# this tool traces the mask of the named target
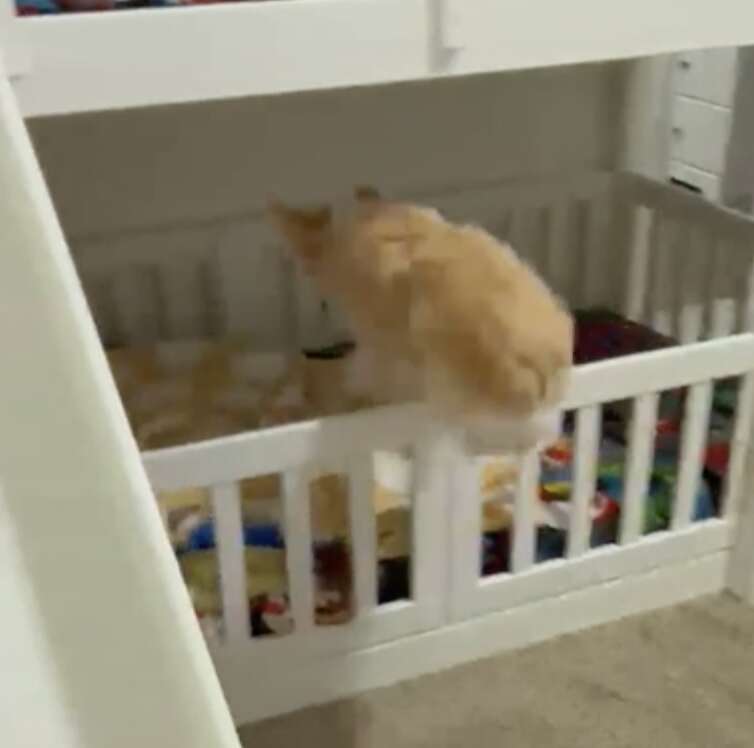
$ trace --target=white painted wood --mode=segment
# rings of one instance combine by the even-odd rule
[[[427,426],[425,410],[418,406],[394,406],[356,414],[326,418],[258,432],[251,432],[200,443],[145,453],[143,458],[155,490],[173,490],[185,487],[240,480],[248,475],[280,471],[313,461],[343,454],[345,448],[357,451],[398,448],[407,441],[420,440]],[[689,385],[701,381],[741,375],[750,370],[754,354],[754,335],[743,334],[677,348],[672,348],[581,366],[573,374],[564,402],[565,409],[576,409],[594,404],[620,400],[651,392]]]
[[[611,259],[608,241],[608,232],[611,220],[611,206],[607,200],[603,198],[594,200],[583,205],[585,213],[584,222],[585,235],[583,239],[584,252],[583,273],[577,275],[581,284],[579,299],[582,306],[586,307],[609,303],[613,304],[615,300],[608,297],[607,286],[612,274],[610,264]]]
[[[23,32],[23,28],[16,15],[15,2],[8,0],[0,3],[0,62],[4,67],[4,74],[9,76],[12,80],[22,74],[28,73],[30,66],[29,50]]]
[[[701,0],[689,0],[680,15],[674,3],[641,0],[620,12],[616,7],[591,0],[578,0],[569,7],[539,6],[519,1],[477,0],[472,4],[457,0],[449,0],[452,11],[454,44],[457,52],[447,60],[446,70],[458,74],[532,66],[557,65],[590,60],[597,61],[655,55],[678,50],[744,44],[749,36],[743,29],[735,29],[732,20],[747,24],[754,22],[754,14],[749,5],[741,0],[728,0],[717,12]],[[589,18],[589,32],[583,23]],[[544,12],[548,21],[543,24]]]
[[[207,223],[115,234],[109,241],[101,237],[79,241],[76,254],[86,287],[94,299],[98,326],[112,335],[120,326],[120,341],[153,339],[157,329],[169,327],[164,307],[165,279],[183,274],[196,262],[210,266],[211,289],[191,297],[192,316],[181,313],[181,335],[190,330],[195,337],[206,334],[207,325],[249,334],[258,347],[280,349],[306,337],[311,345],[333,342],[343,332],[336,315],[322,310],[320,298],[305,284],[289,288],[290,274],[261,216],[252,213]],[[643,202],[652,206],[656,215],[679,226],[678,243],[662,254],[664,263],[672,259],[681,269],[669,306],[680,316],[683,337],[693,328],[683,316],[687,309],[696,321],[701,307],[709,306],[712,295],[700,295],[698,284],[709,279],[709,250],[696,244],[720,239],[727,260],[736,262],[729,274],[738,278],[740,262],[754,242],[751,220],[722,210],[680,190],[626,175],[581,174],[561,180],[499,183],[474,188],[414,194],[409,198],[437,205],[450,215],[501,229],[507,205],[528,219],[521,223],[524,256],[530,256],[533,245],[543,275],[576,304],[583,294],[582,281],[597,289],[595,299],[611,306],[626,282],[614,248],[623,246],[624,231],[611,235],[606,226],[602,239],[601,266],[585,259],[591,251],[575,238],[568,208],[586,204],[601,220],[610,214],[598,208],[613,184],[623,196],[622,206],[639,214],[633,253],[629,252],[628,293],[632,313],[644,308],[653,274],[649,272],[649,208],[635,208]],[[726,290],[725,308],[738,316],[740,291]],[[133,321],[125,327],[116,324],[120,316]],[[584,272],[575,272],[574,253],[578,258]],[[686,236],[688,224],[701,227]],[[141,293],[145,301],[135,305],[132,300]],[[299,335],[297,319],[304,321]],[[107,287],[122,291],[108,294]],[[551,213],[562,218],[550,221]],[[595,237],[603,231],[594,227]]]
[[[314,586],[311,518],[311,504],[309,486],[309,472],[307,468],[291,469],[283,473],[283,504],[286,562],[291,613],[294,621],[295,634],[305,634],[314,626]]]
[[[172,490],[198,485],[211,485],[222,482],[237,481],[249,476],[283,471],[313,462],[340,458],[349,453],[357,453],[383,449],[398,449],[423,435],[426,427],[426,412],[420,405],[386,407],[358,413],[304,422],[145,453],[143,459],[155,490]]]
[[[251,693],[248,688],[248,674],[259,667],[259,661],[249,648],[244,653],[230,653],[217,659],[234,716],[239,724],[291,711],[307,705],[329,701],[483,658],[500,652],[527,646],[560,635],[628,616],[672,605],[722,590],[728,554],[720,551],[695,560],[689,560],[648,573],[625,577],[569,594],[462,622],[335,659],[306,661],[291,669],[265,668],[265,689]]]
[[[728,144],[726,160],[723,177],[722,199],[725,205],[750,214],[754,206],[754,174],[751,155],[752,143],[750,134],[754,120],[754,96],[752,96],[752,83],[754,79],[754,50],[748,47],[737,50],[737,81],[733,104],[734,114]]]
[[[716,379],[743,374],[749,370],[754,356],[754,335],[740,334],[678,348],[670,348],[581,366],[573,375],[564,401],[565,409],[575,409],[597,402],[601,403],[620,400],[651,391],[660,391],[688,385],[708,379]]]
[[[618,153],[620,168],[645,175],[654,179],[665,180],[669,154],[669,137],[671,109],[670,83],[672,72],[673,56],[668,53],[630,60],[624,65],[621,80],[623,87],[620,103],[619,128],[620,136]]]
[[[674,70],[672,88],[675,93],[716,104],[729,107],[733,106],[737,74],[737,58],[738,50],[734,47],[725,47],[721,48],[685,51],[677,55],[674,61]]]
[[[754,499],[751,488],[751,477],[754,472],[754,455],[751,444],[752,420],[754,416],[754,375],[749,373],[740,383],[736,422],[732,442],[727,474],[724,489],[722,509],[725,515],[735,522],[736,533],[727,574],[726,585],[734,594],[747,603],[754,604]]]
[[[360,619],[355,619],[346,624],[329,626],[314,626],[304,633],[295,633],[282,637],[271,636],[256,638],[242,646],[230,646],[208,643],[214,662],[227,657],[230,652],[243,656],[243,652],[250,646],[254,648],[259,658],[259,662],[286,662],[295,663],[314,657],[333,657],[384,644],[420,632],[441,626],[447,621],[443,617],[446,611],[444,607],[417,604],[411,601],[397,601],[377,607],[371,614]]]
[[[640,204],[644,204],[672,217],[676,220],[685,221],[691,224],[703,224],[706,230],[718,238],[746,243],[751,243],[753,222],[751,217],[714,204],[687,190],[676,188],[634,173],[622,173],[617,183],[625,198]]]
[[[449,551],[449,539],[455,531],[453,521],[453,486],[447,455],[452,454],[453,446],[452,439],[436,432],[428,435],[414,446],[412,537],[412,597],[426,613],[426,621],[436,627],[447,621],[450,614],[451,597],[449,593],[455,556]]]
[[[754,531],[754,520],[749,500],[740,515],[738,523],[738,538],[731,554],[727,570],[726,581],[726,587],[740,599],[750,605],[754,604],[754,546],[751,541]]]
[[[624,477],[624,494],[621,509],[620,543],[624,545],[634,543],[641,537],[643,530],[644,512],[654,452],[656,422],[659,397],[659,393],[648,393],[634,398],[629,435],[629,448]]]
[[[510,0],[478,0],[473,4],[446,0],[441,4],[410,0],[330,0],[326,2],[250,3],[242,6],[185,8],[181,14],[134,11],[129,13],[22,19],[25,49],[32,61],[30,73],[16,85],[26,114],[55,114],[381,83],[430,77],[632,58],[691,48],[751,43],[754,13],[744,0],[726,0],[724,10],[693,0],[680,17],[673,2],[642,0],[620,11],[593,0],[576,0],[575,7],[553,7]],[[170,57],[164,54],[166,38],[174,40]],[[132,52],[137,43],[141,53],[135,61]]]
[[[218,558],[220,574],[219,582],[223,609],[223,624],[225,640],[231,644],[246,642],[250,636],[249,602],[247,592],[246,568],[244,554],[243,527],[239,483],[228,483],[211,487],[212,510],[215,526],[216,550]]]
[[[325,345],[351,337],[332,303],[323,309],[323,299],[288,259],[261,215],[249,213],[220,220],[126,232],[80,239],[76,246],[76,258],[100,329],[110,332],[109,340],[122,344],[153,340],[160,330],[168,337],[203,337],[210,333],[245,334],[257,348],[268,349]],[[531,258],[534,245],[541,265],[547,222],[542,220],[548,210],[541,202],[567,193],[579,204],[589,203],[598,218],[590,240],[596,245],[607,214],[594,200],[607,192],[608,176],[599,174],[583,174],[547,183],[518,182],[486,185],[460,191],[448,190],[408,196],[415,201],[434,204],[463,221],[473,220],[506,234],[501,225],[506,204],[516,207],[509,212],[522,216],[513,244],[524,257]],[[571,287],[582,278],[567,254],[580,248],[572,244],[570,225],[563,216],[563,225],[553,229],[553,261],[565,293],[576,302],[582,290]],[[594,263],[592,282],[604,299],[610,300],[610,287],[615,285],[609,252],[602,252],[602,264]],[[611,246],[602,235],[602,248]],[[116,324],[121,316],[128,324]],[[600,275],[602,268],[611,282]],[[108,293],[107,286],[119,292]]]
[[[372,497],[375,487],[374,462],[371,453],[367,453],[350,459],[348,473],[350,519],[352,551],[351,555],[357,616],[363,617],[373,611],[377,604],[377,533],[375,512]]]
[[[567,547],[567,558],[575,558],[586,553],[590,546],[591,517],[590,512],[596,488],[597,467],[600,439],[601,409],[599,405],[590,405],[579,409],[576,418],[576,427],[574,461],[574,476],[570,501],[571,508]]]
[[[15,528],[16,520],[0,486],[0,558],[2,565],[0,576],[0,597],[3,601],[4,612],[3,635],[0,639],[0,660],[3,686],[8,692],[0,703],[0,716],[6,729],[11,730],[3,740],[13,748],[23,748],[31,742],[72,748],[85,745],[83,736],[78,733],[74,716],[68,713],[65,697],[65,684],[58,676],[53,646],[44,635],[45,623],[42,610],[35,600],[28,578],[27,563]]]
[[[678,240],[679,227],[677,223],[667,220],[661,220],[656,225],[650,252],[650,268],[648,280],[649,290],[649,323],[652,328],[669,337],[675,337],[675,303],[674,292],[679,269],[675,261],[677,257],[675,250]]]
[[[671,525],[674,530],[690,525],[700,482],[704,451],[706,444],[712,393],[712,382],[703,382],[691,386],[687,392],[684,413],[683,431]]]
[[[570,206],[566,201],[561,200],[551,204],[548,209],[545,260],[545,277],[557,293],[567,297],[569,293],[570,266],[568,253],[566,249],[569,245],[569,232]]]
[[[481,510],[480,474],[477,464],[466,455],[459,442],[449,448],[449,464],[451,468],[451,527],[450,544],[451,558],[449,583],[452,593],[450,605],[450,620],[461,620],[473,614],[474,593],[479,583],[481,572]]]
[[[631,210],[629,215],[630,221],[629,225],[630,237],[628,248],[628,277],[626,293],[625,314],[629,319],[638,321],[643,318],[646,300],[650,251],[654,243],[653,236],[657,229],[654,215],[650,209],[645,206],[637,206],[635,210]]]
[[[183,8],[181,13],[140,11],[22,19],[32,63],[30,74],[17,81],[16,89],[26,115],[56,114],[257,95],[413,79],[428,75],[426,13],[424,0],[333,0],[303,3],[292,0],[288,2],[254,2],[241,5]],[[171,54],[164,54],[169,40]]]
[[[738,515],[742,500],[751,492],[751,476],[746,469],[747,464],[750,454],[752,429],[754,425],[754,373],[749,372],[739,380],[735,422],[732,438],[729,446],[730,452],[728,467],[721,504],[721,515],[735,519]]]
[[[730,266],[732,259],[729,254],[729,247],[722,242],[718,242],[710,248],[709,284],[708,289],[709,298],[708,303],[708,336],[715,338],[729,335],[735,331],[737,323],[737,300],[731,287]]]
[[[511,563],[511,569],[515,573],[527,570],[535,563],[535,535],[534,516],[539,497],[538,493],[540,468],[539,455],[535,452],[529,452],[521,460],[515,498]]]
[[[680,267],[678,271],[679,294],[678,299],[680,307],[678,325],[678,340],[683,344],[697,342],[703,335],[705,319],[705,310],[708,303],[707,290],[709,278],[709,240],[700,229],[688,232],[686,245],[680,248]]]
[[[14,250],[0,252],[0,294],[5,312],[0,318],[0,333],[6,352],[0,376],[0,505],[2,533],[0,576],[4,634],[0,657],[0,690],[11,698],[0,699],[7,746],[54,745],[64,748],[167,746],[236,748],[240,745],[136,449],[47,189],[5,72],[0,68],[0,218],[4,239]]]
[[[671,156],[673,160],[680,161],[714,174],[720,174],[724,171],[726,148],[730,132],[732,112],[727,108],[684,97],[677,97],[672,114],[672,127]]]
[[[538,564],[522,574],[488,577],[483,579],[471,603],[474,615],[482,615],[515,608],[534,601],[553,598],[574,591],[655,569],[659,569],[713,552],[730,549],[733,543],[736,529],[731,521],[710,520],[675,532],[654,533],[641,538],[634,544],[627,546],[606,545],[596,548],[576,559],[557,559]]]
[[[754,258],[748,258],[748,266],[746,270],[744,281],[743,297],[741,307],[741,321],[740,328],[742,332],[754,332]]]

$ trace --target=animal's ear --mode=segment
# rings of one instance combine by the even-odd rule
[[[380,200],[381,196],[378,190],[371,186],[360,185],[354,188],[354,195],[358,202],[375,202]]]
[[[268,203],[268,214],[271,221],[299,256],[306,262],[312,262],[320,258],[325,246],[332,221],[331,209],[326,206],[307,209],[289,207],[275,198],[269,198]]]

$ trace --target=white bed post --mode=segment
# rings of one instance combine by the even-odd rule
[[[745,466],[739,491],[741,492],[738,509],[732,515],[736,524],[735,542],[732,549],[727,578],[727,585],[731,592],[744,601],[750,604],[754,604],[754,490],[751,484],[751,477],[754,471],[754,458],[750,440],[743,462]],[[750,402],[748,407],[752,407]]]
[[[754,489],[751,478],[754,473],[754,457],[752,433],[754,416],[754,374],[750,373],[743,378],[740,384],[737,422],[734,432],[729,463],[729,483],[726,488],[724,510],[736,523],[736,534],[728,571],[727,585],[734,594],[750,604],[754,604]],[[745,314],[742,326],[745,332],[754,332],[754,261],[749,268],[746,286]]]
[[[0,665],[0,716],[6,748],[34,745],[61,748],[208,748],[238,748],[238,740],[155,504],[51,202],[6,74],[0,69],[0,339],[3,353],[0,369]]]

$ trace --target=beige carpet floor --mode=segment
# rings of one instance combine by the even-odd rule
[[[754,611],[727,597],[713,597],[648,615],[636,617],[451,670],[319,708],[315,708],[243,728],[241,735],[246,748],[575,748],[655,747],[660,748],[754,748]]]

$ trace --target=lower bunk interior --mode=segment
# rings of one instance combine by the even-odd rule
[[[257,353],[245,343],[196,341],[119,349],[108,354],[138,443],[143,450],[153,450],[314,418],[356,407],[345,401],[339,384],[345,347],[338,346],[292,359],[284,354]],[[289,606],[281,474],[274,473],[241,481],[249,631],[251,637],[282,636],[294,631]],[[355,614],[352,555],[359,552],[350,538],[348,474],[335,462],[317,466],[308,487],[312,538],[311,565],[314,578],[314,622],[318,627],[347,623]],[[221,643],[223,614],[212,498],[207,487],[158,492],[160,510],[204,632],[210,641]],[[409,451],[372,454],[375,481],[371,497],[376,531],[377,605],[411,599],[412,495],[412,459]],[[628,436],[632,421],[632,400],[608,403],[601,410],[595,490],[590,504],[589,548],[618,543],[621,535],[621,507],[625,489]],[[574,417],[566,412],[562,439],[541,454],[535,515],[535,562],[542,563],[566,557],[574,475]],[[510,572],[515,495],[520,467],[512,455],[477,459],[476,464],[481,516],[479,575],[483,578]],[[649,482],[640,527],[642,536],[670,529],[686,410],[687,389],[663,392],[659,402]],[[692,520],[698,522],[722,516],[725,477],[730,455],[740,378],[717,381],[710,405],[697,486],[694,493]],[[576,331],[575,363],[582,364],[677,346],[676,340],[606,309],[575,310]]]
[[[718,222],[704,213],[697,229],[686,231],[697,209],[683,207],[667,221],[622,213],[599,195],[621,158],[624,67],[604,64],[412,85],[54,119],[31,123],[31,129],[131,425],[148,467],[191,444],[256,431],[261,437],[290,425],[359,408],[342,393],[342,357],[349,350],[341,318],[291,272],[271,234],[260,227],[260,208],[270,191],[295,202],[330,197],[367,179],[389,195],[420,197],[462,220],[477,221],[521,250],[573,308],[579,326],[574,359],[581,365],[674,349],[681,370],[683,345],[752,329],[748,286],[750,254],[734,245],[754,246],[740,231],[718,236]],[[509,456],[493,456],[473,464],[472,488],[450,499],[479,506],[470,543],[456,554],[454,514],[440,533],[434,525],[449,503],[418,505],[415,449],[376,449],[370,455],[368,498],[355,501],[354,472],[340,459],[315,461],[305,484],[304,550],[288,511],[285,470],[253,471],[226,479],[238,485],[239,517],[229,523],[220,492],[206,482],[156,491],[160,512],[236,719],[243,722],[403,678],[721,587],[732,539],[727,478],[740,434],[736,414],[745,376],[715,380],[707,401],[689,383],[658,394],[656,419],[647,419],[636,388],[629,398],[597,405],[586,445],[578,440],[581,409],[565,414],[563,439],[526,468]],[[519,575],[521,554],[515,538],[522,483],[537,474],[528,484],[533,566],[564,578],[585,558],[592,570],[584,578],[616,581],[604,589],[555,581],[552,594],[529,595],[521,605],[455,593],[468,582],[481,595]],[[646,426],[648,484],[638,513],[627,521],[624,501],[637,459],[630,446],[638,424]],[[665,554],[646,549],[658,573],[639,560],[646,546],[636,545],[625,575],[602,552],[651,537],[680,540]],[[692,524],[709,531],[702,543],[676,533],[673,516],[680,483]],[[233,545],[236,532],[242,539],[234,583],[241,598],[229,612],[223,543]],[[678,469],[691,431],[699,448],[690,468]],[[457,585],[450,565],[469,560],[468,579]],[[300,573],[307,576],[312,592],[301,595],[310,622],[302,623]],[[593,482],[578,455],[589,449],[595,453]],[[584,531],[580,549],[570,540],[575,524]],[[643,249],[630,243],[638,225],[644,234]],[[306,674],[295,667],[301,655],[311,658]],[[358,506],[369,509],[370,521],[353,517]],[[334,634],[330,641],[310,639],[312,631]],[[269,680],[250,675],[254,668],[268,668]],[[524,210],[505,210],[509,197]]]

